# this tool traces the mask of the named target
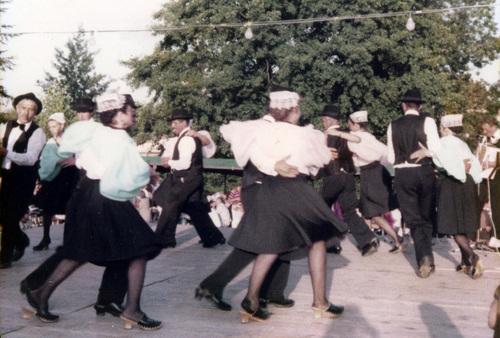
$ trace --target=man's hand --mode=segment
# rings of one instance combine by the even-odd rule
[[[432,155],[430,152],[423,144],[419,142],[420,149],[412,153],[410,156],[411,159],[416,159],[416,163],[420,162],[423,159],[427,157],[432,157]]]
[[[1,145],[0,146],[0,157],[2,157],[6,156],[7,152],[6,148]]]
[[[331,160],[335,160],[339,158],[338,152],[336,148],[329,148],[331,155]]]
[[[160,162],[163,167],[168,168],[170,167],[169,162],[171,158],[169,157],[161,157]]]
[[[464,162],[465,170],[467,174],[470,173],[471,166],[471,162],[470,159],[464,159],[463,162]]]
[[[287,157],[275,163],[274,169],[280,176],[292,178],[296,177],[299,173],[298,168],[287,163],[286,161],[289,157],[288,155]]]
[[[74,166],[76,161],[75,157],[70,157],[59,161],[58,163],[64,168],[65,167]]]

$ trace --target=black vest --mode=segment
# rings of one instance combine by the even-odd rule
[[[415,160],[410,159],[410,155],[414,152],[420,149],[419,142],[427,147],[427,138],[424,131],[425,115],[412,115],[408,114],[400,117],[391,123],[393,145],[395,156],[395,165],[406,162],[411,163],[415,163]],[[428,164],[432,162],[428,157],[419,162],[419,164]]]
[[[29,128],[22,133],[21,134],[15,143],[13,147],[13,151],[17,153],[27,153],[28,143],[30,138],[33,134],[39,127],[35,122],[32,122]],[[24,172],[24,174],[32,176],[37,176],[38,163],[32,166],[20,166],[13,162],[11,164],[11,170],[20,170]],[[7,146],[9,137],[11,132],[14,127],[15,121],[11,120],[7,122],[6,130],[2,142],[3,147],[6,148]]]
[[[195,151],[193,152],[191,160],[191,164],[189,168],[184,170],[173,170],[172,172],[175,177],[182,177],[195,176],[202,175],[203,171],[203,161],[202,146],[201,142],[199,138],[193,137],[196,147]],[[179,160],[179,151],[178,149],[179,143],[184,136],[185,138],[185,133],[179,137],[175,145],[173,153],[172,160]]]
[[[331,135],[327,135],[327,146],[330,148],[335,148],[338,152],[338,159],[329,162],[325,169],[327,175],[339,174],[342,170],[348,173],[354,173],[355,169],[354,164],[352,158],[352,153],[349,149],[347,144],[347,140],[340,137]]]

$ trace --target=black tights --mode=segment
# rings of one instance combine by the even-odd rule
[[[145,276],[146,266],[146,259],[142,257],[130,260],[128,271],[128,291],[126,305],[123,314],[132,319],[140,319],[142,312],[140,308],[140,300]],[[84,263],[64,258],[50,276],[39,289],[32,291],[32,295],[39,304],[41,309],[48,310],[48,301],[51,295],[58,285],[64,281],[68,277],[78,268]]]
[[[462,257],[461,263],[466,265],[469,266],[473,263],[472,261],[473,259],[476,255],[470,246],[468,237],[464,234],[456,234],[455,236],[454,234],[454,239],[458,246],[460,250]]]
[[[44,213],[42,214],[43,220],[43,237],[41,241],[42,242],[46,243],[50,243],[50,228],[52,224],[52,217],[54,216],[46,213]]]

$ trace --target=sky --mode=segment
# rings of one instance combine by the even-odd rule
[[[80,26],[87,30],[110,29],[126,29],[149,28],[153,22],[152,15],[158,11],[167,0],[10,0],[6,6],[6,12],[2,14],[1,23],[13,26],[9,32],[42,31],[77,31]],[[8,56],[13,57],[14,67],[1,75],[2,83],[10,95],[15,96],[29,91],[41,96],[42,90],[36,85],[37,80],[43,80],[45,72],[55,73],[52,63],[55,59],[55,48],[64,48],[65,43],[71,38],[72,34],[43,34],[39,35],[19,35],[9,40],[6,47]],[[112,81],[110,87],[121,92],[130,92],[139,102],[147,100],[147,89],[131,90],[125,81],[125,76],[130,70],[119,62],[134,57],[140,57],[151,53],[159,39],[148,32],[138,33],[97,33],[89,36],[90,49],[97,52],[95,59],[96,72],[107,76]],[[492,83],[500,78],[500,59],[496,61],[483,69],[472,72],[474,78],[479,78]],[[500,0],[497,0],[495,19],[500,32]]]

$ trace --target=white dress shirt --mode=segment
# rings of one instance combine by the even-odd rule
[[[209,144],[205,145],[202,145],[202,154],[203,158],[212,158],[215,153],[217,148],[215,143],[212,138],[209,132],[204,130],[199,130],[197,133],[206,137],[209,139]],[[175,146],[176,142],[177,144],[178,136],[172,137],[163,142],[164,150],[160,157],[167,157],[172,158]]]
[[[427,149],[432,153],[436,153],[440,151],[441,146],[437,126],[434,119],[426,116],[424,123],[424,132],[426,136],[427,142]],[[392,138],[392,122],[388,128],[387,132],[388,152],[387,159],[389,163],[393,164],[395,163],[395,153]],[[406,162],[394,165],[394,168],[399,168],[418,167],[422,165],[416,163],[410,163]],[[410,109],[405,112],[405,115],[419,115],[418,111]]]
[[[179,159],[176,160],[170,159],[169,164],[172,170],[184,170],[188,169],[191,165],[192,155],[196,149],[196,144],[193,137],[187,136],[181,138],[178,144]],[[191,129],[188,127],[184,128],[179,135],[179,138],[188,132]]]
[[[26,153],[18,153],[13,150],[14,145],[22,133],[23,131],[18,127],[12,128],[12,129],[8,139],[6,150],[7,150],[7,154],[4,159],[2,164],[2,168],[7,170],[11,168],[12,162],[22,166],[32,166],[36,163],[45,144],[46,140],[45,134],[42,128],[37,128],[29,139]],[[4,137],[6,130],[6,124],[0,126],[0,141]],[[27,131],[31,125],[32,122],[25,124],[25,131]]]
[[[387,160],[387,146],[378,140],[369,132],[359,130],[350,133],[360,138],[360,143],[348,142],[348,146],[349,150],[353,153],[353,161],[355,166],[358,167],[364,166],[376,161],[380,161],[383,165]]]

